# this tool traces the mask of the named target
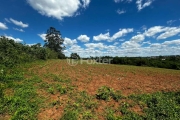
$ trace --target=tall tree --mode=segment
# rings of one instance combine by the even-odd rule
[[[73,59],[80,59],[80,56],[76,53],[71,53],[70,58]]]
[[[62,51],[66,48],[62,46],[62,45],[64,41],[64,40],[61,36],[61,35],[60,31],[57,30],[53,27],[51,27],[47,30],[45,43],[44,47],[47,47],[54,51],[62,54]]]

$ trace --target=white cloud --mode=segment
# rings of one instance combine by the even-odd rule
[[[5,24],[0,22],[0,29],[5,30],[9,28],[5,25]]]
[[[71,46],[77,43],[77,40],[76,39],[72,40],[69,38],[65,37],[64,40],[64,45],[67,46]]]
[[[24,24],[22,21],[18,21],[11,18],[10,17],[10,21],[14,23],[15,25],[25,28],[29,26],[28,24]]]
[[[126,29],[120,29],[119,32],[115,33],[111,38],[110,41],[112,41],[123,36],[124,36],[129,33],[133,32],[133,28],[130,28]]]
[[[46,34],[38,34],[38,36],[42,38],[44,40],[46,40]]]
[[[93,36],[93,40],[97,41],[106,40],[110,39],[110,35],[108,31],[107,33],[103,34],[102,33],[96,36]]]
[[[141,45],[134,41],[124,41],[126,42],[122,43],[121,47],[122,45],[122,48],[137,48],[141,46]]]
[[[146,0],[146,1],[143,5],[143,0],[137,0],[136,2],[138,10],[139,11],[140,11],[146,7],[150,6],[154,0]]]
[[[23,42],[23,40],[19,38],[15,38],[11,36],[5,36],[6,38],[11,39],[18,43]]]
[[[180,54],[180,39],[178,39],[176,40],[166,41],[162,43],[150,43],[150,41],[144,42],[141,44],[138,43],[134,41],[126,41],[119,46],[113,45],[106,45],[102,43],[87,43],[85,44],[86,48],[82,48],[81,46],[76,45],[76,44],[71,46],[71,47],[66,50],[66,54],[70,55],[70,53],[75,52],[77,52],[81,57],[100,56],[138,56],[150,56],[169,55],[176,55]],[[146,44],[146,46],[141,46],[144,44]]]
[[[163,33],[156,38],[159,39],[166,39],[166,38],[174,36],[179,34],[180,32],[180,26],[179,28],[177,27],[170,27],[172,28],[168,28],[165,33]]]
[[[144,25],[140,28],[143,30],[147,30],[147,29],[146,25]]]
[[[83,4],[82,6],[85,8],[90,4],[90,0],[82,0]]]
[[[143,34],[139,34],[137,35],[132,37],[130,41],[139,42],[143,41],[145,38]]]
[[[176,39],[178,40],[165,41],[165,42],[161,44],[164,45],[174,45],[172,44],[176,45],[180,45],[180,39]],[[179,50],[179,52],[180,52],[180,51]]]
[[[23,29],[13,28],[14,30],[22,32],[25,32]]]
[[[82,42],[88,42],[90,39],[91,38],[86,35],[80,35],[77,39],[81,41]]]
[[[108,32],[104,34],[102,34],[102,33],[96,36],[93,36],[93,40],[97,41],[106,40],[109,42],[111,42],[119,38],[124,36],[129,33],[133,32],[133,28],[129,28],[125,29],[118,29],[120,30],[111,37],[109,32]],[[120,42],[122,40],[121,38]],[[124,39],[123,40],[124,42]]]
[[[118,42],[114,42],[113,46],[114,45],[118,45],[120,43]]]
[[[150,44],[152,43],[149,41],[145,41],[147,42],[143,42],[142,45],[147,44],[151,45]]]
[[[74,53],[81,53],[85,51],[83,50],[85,49],[81,48],[81,46],[74,44],[76,45],[72,45],[68,50],[69,52]]]
[[[161,48],[161,44],[159,43],[154,43],[150,45],[150,47],[159,48]]]
[[[88,48],[95,49],[95,48],[104,49],[105,47],[103,43],[88,43],[84,45]]]
[[[11,23],[11,21],[10,21],[6,18],[5,17],[5,21],[9,23]]]
[[[37,44],[38,43],[35,43],[31,44],[25,44],[28,46],[32,46]]]
[[[148,37],[152,37],[158,33],[161,33],[169,29],[168,28],[168,27],[159,26],[155,26],[150,28],[146,31],[145,31],[144,35]]]
[[[180,32],[180,27],[169,27],[159,26],[156,26],[152,27],[147,30],[143,33],[144,36],[151,37],[155,37],[155,35],[161,33],[157,38],[158,40],[161,39],[166,39],[166,38],[174,36],[179,34]]]
[[[118,9],[117,12],[118,14],[122,14],[127,13],[125,12],[127,11]]]
[[[91,0],[82,0],[82,5],[80,0],[27,0],[31,7],[32,7],[36,10],[41,14],[49,17],[53,17],[57,19],[61,20],[65,17],[70,17],[74,15],[77,15],[78,9],[82,7],[85,8],[89,5],[90,1]]]
[[[171,25],[175,22],[177,21],[175,20],[170,20],[166,22],[168,23],[166,24]]]
[[[120,43],[121,42],[125,41],[125,39],[119,39]]]

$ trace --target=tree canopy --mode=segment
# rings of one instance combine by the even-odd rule
[[[47,31],[46,35],[46,39],[45,42],[44,47],[46,47],[56,52],[57,52],[58,56],[58,58],[65,58],[65,55],[63,53],[64,48],[65,50],[65,46],[62,46],[64,41],[64,40],[61,35],[60,31],[56,30],[54,27],[50,27]]]
[[[70,58],[73,59],[80,59],[80,56],[76,53],[71,53]]]

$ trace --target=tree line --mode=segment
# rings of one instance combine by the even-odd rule
[[[111,64],[118,64],[127,65],[144,66],[153,67],[164,68],[180,70],[180,55],[172,55],[170,56],[159,56],[143,57],[119,57],[115,56],[117,57],[103,56],[101,57],[101,61],[97,61],[100,62],[102,62],[104,58],[105,60],[106,58],[106,62],[109,58]]]
[[[44,46],[40,46],[42,45],[39,43],[30,46],[22,43],[18,43],[11,39],[9,39],[3,36],[0,37],[0,67],[4,66],[7,67],[12,67],[18,64],[27,62],[31,62],[37,60],[57,59],[64,59],[65,57],[66,56],[62,53],[65,48],[66,47],[62,46],[64,40],[61,36],[60,31],[57,31],[55,28],[51,27],[47,30],[47,33],[46,38]]]

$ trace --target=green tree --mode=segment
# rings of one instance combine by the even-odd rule
[[[80,56],[76,53],[71,53],[70,58],[73,59],[80,59]]]
[[[63,54],[63,50],[66,48],[62,46],[62,45],[64,41],[64,40],[61,35],[60,31],[56,30],[54,27],[50,27],[47,31],[46,35],[46,39],[45,42],[44,47],[46,47],[52,50],[53,51],[57,52],[58,54],[58,58],[61,58],[62,56],[65,57]]]

